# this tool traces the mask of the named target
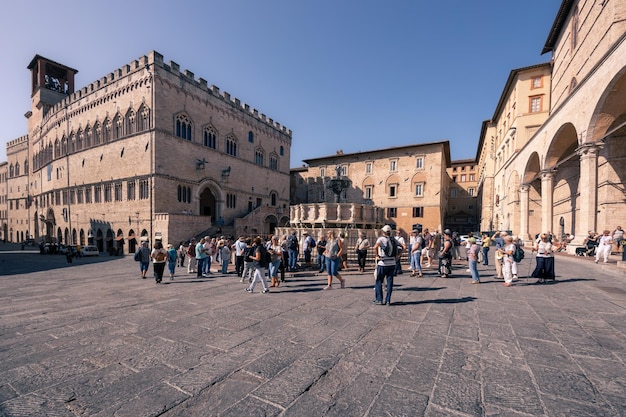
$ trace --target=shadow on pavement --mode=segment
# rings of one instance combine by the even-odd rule
[[[46,271],[51,269],[68,268],[88,264],[103,263],[122,258],[120,257],[101,256],[76,258],[71,263],[67,263],[65,255],[43,255],[34,252],[16,253],[0,252],[0,276],[23,274],[34,272]]]
[[[437,304],[452,304],[470,302],[477,300],[477,297],[464,297],[462,298],[443,299],[427,300],[416,301],[406,302],[392,302],[392,305],[398,305],[396,306],[405,305],[413,305],[430,303]]]

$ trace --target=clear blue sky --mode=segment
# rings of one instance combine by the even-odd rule
[[[540,55],[561,0],[502,1],[498,0],[459,0],[437,1],[409,0],[276,0],[132,1],[36,0],[11,3],[12,13],[2,13],[0,20],[2,94],[0,100],[0,161],[6,161],[6,142],[28,133],[24,115],[30,108],[30,75],[26,67],[36,53],[79,70],[75,85],[79,89],[152,50],[211,83],[292,130],[291,167],[301,166],[304,159],[328,156],[341,149],[346,153],[449,139],[453,159],[475,158],[482,120],[491,119],[510,70],[550,61],[551,55]]]

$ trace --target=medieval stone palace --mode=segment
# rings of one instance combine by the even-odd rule
[[[45,238],[68,244],[95,244],[102,252],[114,248],[119,252],[133,252],[140,237],[176,243],[197,234],[213,232],[228,224],[251,233],[268,233],[275,225],[288,223],[290,149],[293,132],[272,119],[188,71],[182,71],[175,62],[164,63],[162,54],[152,52],[77,90],[73,81],[77,70],[38,55],[27,65],[32,75],[32,107],[27,114],[29,134],[7,143],[7,162],[1,167],[6,207],[2,228],[3,238],[12,241]]]

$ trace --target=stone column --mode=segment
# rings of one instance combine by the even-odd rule
[[[554,173],[552,169],[540,171],[541,184],[542,220],[541,233],[549,231],[552,231],[553,209],[553,187]]]
[[[529,225],[528,221],[529,217],[529,190],[530,186],[527,184],[522,184],[519,189],[520,195],[520,224],[519,237],[524,240],[528,240],[531,239],[529,232]]]
[[[597,189],[598,185],[597,172],[597,166],[598,154],[602,147],[602,144],[591,143],[581,145],[576,151],[580,158],[580,170],[579,189],[580,193],[578,217],[576,220],[576,228],[575,233],[576,241],[582,241],[586,237],[589,230],[597,231]]]

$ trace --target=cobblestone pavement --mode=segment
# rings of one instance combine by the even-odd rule
[[[244,292],[245,285],[233,274],[198,279],[184,271],[158,285],[151,279],[142,280],[133,257],[82,258],[68,266],[62,256],[0,252],[0,416],[373,416],[568,416],[626,416],[626,271],[613,263],[596,265],[591,260],[563,256],[556,259],[557,283],[536,286],[533,279],[522,278],[507,288],[494,278],[494,267],[480,267],[482,284],[471,286],[466,266],[458,261],[452,278],[438,278],[431,267],[423,278],[398,275],[390,306],[373,305],[372,273],[345,272],[348,288],[323,291],[325,277],[306,272],[287,276],[287,281],[267,294]],[[533,257],[529,252],[519,268],[521,277],[527,275]]]

